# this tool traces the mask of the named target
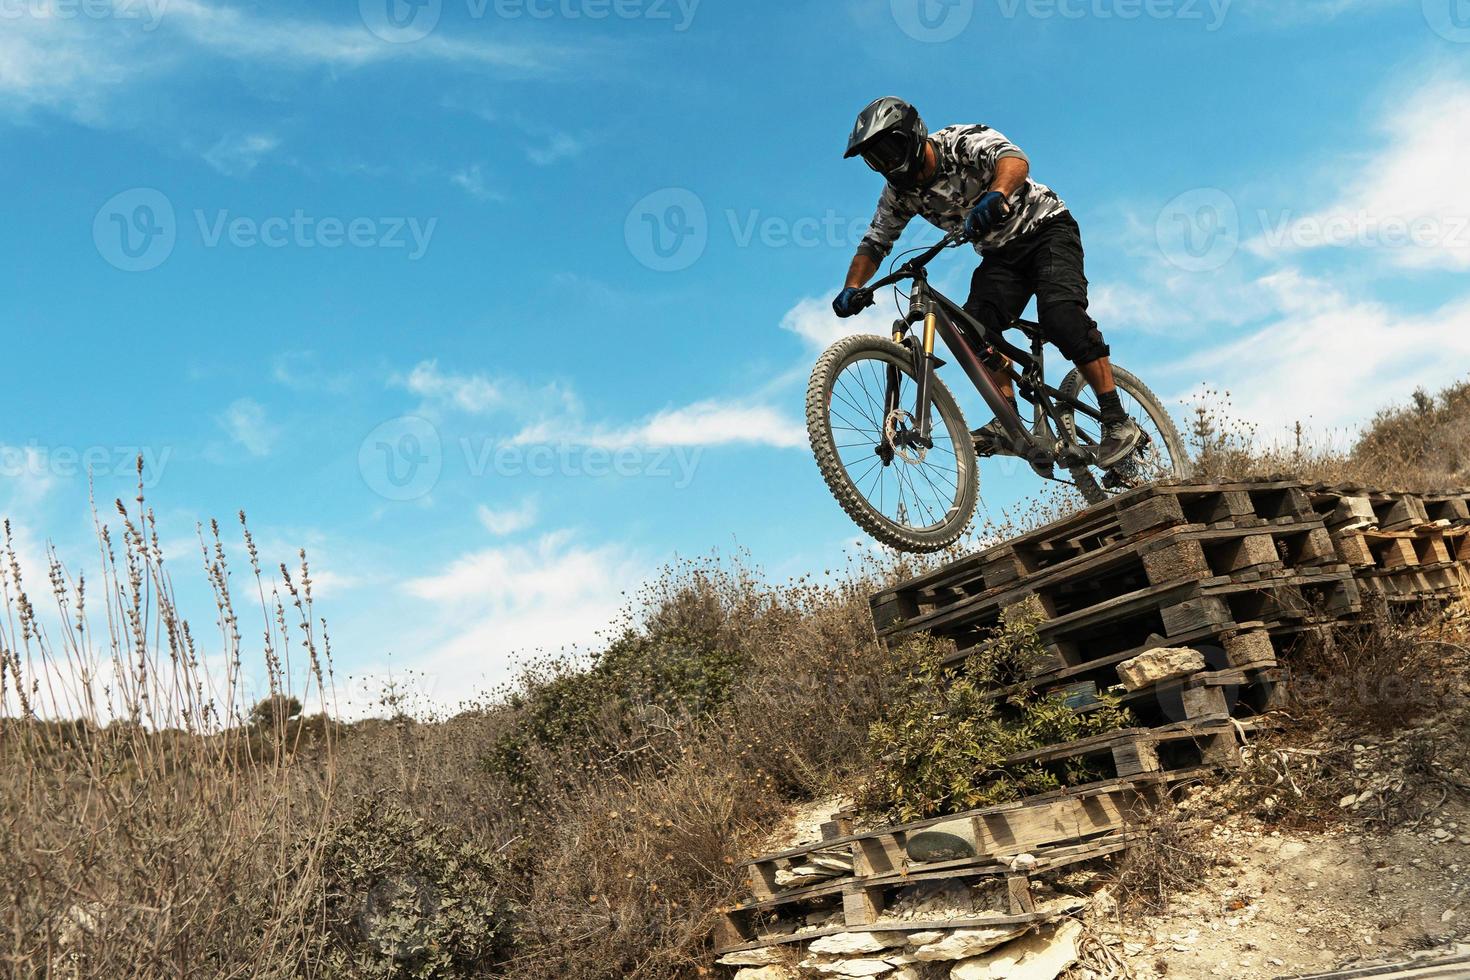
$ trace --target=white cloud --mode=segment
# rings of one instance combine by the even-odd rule
[[[781,328],[797,335],[814,351],[822,351],[841,338],[854,334],[875,334],[886,337],[891,335],[891,325],[896,317],[894,307],[880,302],[853,318],[841,319],[833,312],[830,298],[807,297],[800,300],[782,317]]]
[[[352,386],[352,376],[344,371],[333,371],[325,367],[316,353],[312,351],[284,351],[272,360],[271,377],[276,382],[296,391],[342,393]]]
[[[233,402],[218,419],[233,441],[245,448],[252,456],[261,457],[270,455],[280,431],[270,421],[264,407],[251,398],[240,398]]]
[[[528,528],[535,523],[538,513],[536,501],[532,498],[528,498],[516,507],[507,509],[494,509],[481,504],[477,509],[477,516],[480,522],[493,536],[506,536]]]
[[[481,165],[474,164],[450,174],[451,183],[463,190],[476,200],[485,201],[502,200],[502,195],[487,186]]]
[[[533,163],[541,166],[545,166],[580,155],[586,147],[584,141],[568,133],[558,132],[553,134],[543,143],[526,147],[526,156]]]
[[[1404,267],[1470,269],[1470,181],[1465,180],[1466,160],[1470,160],[1470,83],[1441,79],[1422,86],[1405,100],[1395,100],[1380,126],[1381,136],[1367,136],[1373,149],[1363,161],[1347,166],[1336,201],[1308,215],[1265,217],[1262,234],[1247,245],[1256,255],[1271,256],[1327,247],[1370,248],[1378,251],[1392,263]]]
[[[568,49],[454,37],[445,27],[414,43],[390,43],[373,35],[356,16],[344,16],[337,22],[252,13],[249,8],[191,0],[101,0],[108,15],[62,16],[53,4],[33,1],[18,5],[19,16],[0,17],[0,112],[22,116],[34,108],[60,112],[89,125],[115,125],[124,113],[135,118],[139,112],[126,96],[131,84],[150,76],[167,76],[197,58],[222,59],[289,69],[331,68],[347,70],[394,62],[425,61],[538,76],[555,71],[568,60]]]
[[[737,444],[760,445],[786,449],[804,447],[807,443],[804,425],[769,405],[707,400],[680,407],[665,409],[641,421],[625,426],[588,425],[573,418],[547,420],[528,427],[514,437],[513,444],[566,444],[617,450],[625,448],[653,449],[682,447],[704,447]]]
[[[1259,280],[1259,288],[1276,302],[1276,319],[1258,330],[1168,366],[1161,374],[1190,379],[1201,378],[1229,392],[1237,415],[1261,426],[1263,436],[1284,435],[1299,419],[1319,429],[1340,430],[1355,427],[1383,405],[1420,386],[1433,389],[1464,377],[1470,360],[1470,298],[1462,298],[1435,311],[1412,315],[1395,312],[1384,304],[1352,298],[1330,284],[1288,269]]]
[[[264,134],[252,134],[241,136],[225,136],[203,153],[204,160],[217,171],[227,176],[247,176],[255,170],[262,158],[280,146],[280,140],[276,137]]]
[[[452,407],[461,411],[478,414],[501,407],[506,401],[500,384],[480,374],[456,374],[440,370],[436,359],[419,363],[407,376],[393,378],[393,383],[436,405]]]
[[[434,691],[462,693],[503,680],[511,674],[514,655],[590,644],[617,618],[626,598],[646,577],[649,569],[639,560],[616,546],[591,547],[576,543],[567,533],[546,535],[533,545],[488,548],[465,555],[437,574],[409,581],[402,587],[408,595],[433,604],[438,612],[430,620],[455,625],[430,642],[426,656],[415,661]]]

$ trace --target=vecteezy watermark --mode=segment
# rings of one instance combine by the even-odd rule
[[[1396,214],[1365,208],[1350,210],[1333,207],[1317,213],[1299,214],[1291,210],[1242,212],[1230,195],[1217,188],[1199,188],[1174,197],[1159,213],[1155,230],[1158,247],[1168,263],[1187,272],[1210,272],[1224,267],[1243,246],[1255,254],[1327,248],[1419,249],[1429,252],[1470,255],[1470,214]]]
[[[1470,43],[1470,0],[1423,0],[1422,5],[1426,22],[1435,33],[1447,40],[1457,43]]]
[[[169,0],[0,0],[0,21],[30,19],[54,21],[95,20],[140,21],[144,32],[150,32],[157,28],[165,13]]]
[[[140,479],[144,489],[152,489],[159,484],[172,457],[173,447],[127,446],[44,446],[35,441],[19,446],[0,446],[0,480],[15,480],[27,477],[70,478],[82,477],[100,480],[116,477]],[[138,468],[140,458],[142,462],[141,475]]]
[[[409,261],[416,261],[426,254],[437,226],[438,218],[317,216],[296,208],[291,214],[262,217],[234,214],[227,209],[193,209],[191,224],[184,227],[197,233],[199,244],[206,248],[287,248],[332,250],[344,248],[402,250]],[[175,250],[181,229],[173,204],[165,194],[152,188],[133,188],[114,196],[98,210],[93,223],[93,239],[99,253],[112,266],[127,272],[149,271],[163,264]]]
[[[359,471],[370,490],[388,500],[403,502],[420,499],[432,492],[444,472],[447,456],[457,456],[457,465],[472,479],[576,478],[595,479],[649,479],[669,482],[675,489],[684,490],[693,483],[703,452],[701,447],[674,446],[660,447],[590,445],[574,442],[524,442],[483,437],[462,437],[447,446],[435,425],[414,415],[389,420],[374,428],[361,442],[358,455]]]
[[[1200,188],[1183,193],[1166,204],[1157,218],[1155,230],[1158,247],[1168,262],[1185,271],[1198,272],[1214,271],[1226,265],[1237,252],[1240,242],[1240,222],[1238,209],[1233,199],[1223,191],[1215,188]]]
[[[703,256],[709,240],[709,224],[707,212],[701,199],[691,191],[683,188],[666,188],[647,195],[635,203],[625,219],[625,241],[631,254],[644,266],[657,272],[676,272],[689,268]]]
[[[791,216],[770,214],[758,208],[748,210],[726,209],[712,220],[701,198],[686,188],[665,188],[645,196],[634,205],[625,219],[625,240],[631,255],[641,264],[654,271],[673,272],[688,269],[704,255],[716,228],[725,228],[734,247],[853,249],[865,237],[871,220],[868,216],[848,217],[830,208],[819,214]]]
[[[693,482],[703,454],[702,447],[674,446],[660,447],[587,445],[573,442],[545,443],[524,443],[465,438],[459,444],[467,470],[472,477],[530,478],[650,479],[668,482],[677,490],[687,489]]]
[[[134,188],[115,195],[101,207],[94,218],[93,229],[94,244],[103,258],[118,269],[129,272],[141,272],[157,268],[171,255],[177,241],[177,223],[173,205],[162,192],[149,188]]]
[[[463,3],[465,14],[469,19],[477,21],[493,18],[500,20],[638,20],[669,23],[677,34],[689,30],[702,0],[450,0],[451,4]],[[359,14],[367,29],[380,39],[397,44],[422,40],[436,29],[442,18],[445,0],[359,0]]]
[[[429,494],[437,485],[443,470],[444,458],[442,441],[436,427],[425,419],[414,416],[404,416],[385,421],[373,429],[361,442],[358,457],[359,471],[369,489],[386,499],[401,502],[419,499]]]
[[[915,40],[927,43],[942,43],[955,39],[969,27],[975,12],[975,0],[890,0],[890,9],[894,21],[903,32]]]
[[[1376,214],[1366,210],[1299,217],[1288,211],[1273,213],[1258,211],[1262,244],[1274,249],[1303,249],[1327,247],[1354,247],[1447,249],[1470,250],[1470,216],[1440,215],[1421,215],[1413,217]]]
[[[1038,20],[1062,19],[1067,20],[1169,20],[1190,23],[1199,22],[1208,33],[1218,31],[1223,25],[1234,0],[994,0],[1002,16],[1008,19],[1024,18]]]

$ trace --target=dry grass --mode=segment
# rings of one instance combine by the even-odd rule
[[[203,569],[217,599],[208,641],[200,641],[177,607],[151,518],[140,500],[110,529],[98,522],[102,580],[84,584],[53,563],[51,613],[36,612],[11,554],[0,565],[5,612],[0,628],[0,844],[8,858],[0,875],[0,958],[10,975],[60,977],[326,977],[685,978],[708,966],[710,913],[739,892],[732,863],[793,803],[825,796],[858,778],[869,729],[893,694],[888,662],[873,638],[866,600],[876,588],[920,569],[908,561],[867,563],[778,588],[737,562],[702,561],[674,567],[642,594],[592,658],[539,662],[516,684],[441,718],[421,716],[390,696],[386,719],[344,725],[329,721],[330,656],[312,609],[309,573],[262,575],[246,531],[252,611],[237,613],[219,529],[202,535]],[[1290,472],[1314,479],[1435,486],[1462,481],[1466,385],[1382,416],[1354,452],[1265,451],[1207,412],[1195,421],[1195,447],[1205,476]],[[1376,638],[1360,647],[1320,650],[1321,673],[1384,679],[1411,669],[1414,648]],[[1160,865],[1134,864],[1127,880],[1138,902],[1155,901],[1198,860],[1181,835]],[[1063,514],[1077,502],[1057,495],[981,531],[998,538]],[[272,700],[251,720],[242,679],[253,672],[269,678]],[[1303,701],[1295,708],[1303,725],[1338,708]],[[290,696],[311,706],[298,716]]]

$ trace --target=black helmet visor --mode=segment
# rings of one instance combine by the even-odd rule
[[[903,133],[891,131],[881,134],[862,146],[861,154],[865,162],[874,170],[885,175],[900,171],[909,160],[913,151],[910,141]]]

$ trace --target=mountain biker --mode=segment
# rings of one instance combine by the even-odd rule
[[[1042,334],[1076,365],[1097,396],[1104,428],[1094,463],[1110,470],[1128,458],[1141,443],[1142,430],[1121,406],[1104,338],[1089,313],[1080,228],[1064,203],[1050,188],[1030,179],[1029,158],[1002,134],[982,125],[953,125],[930,134],[915,108],[903,100],[885,96],[863,109],[851,134],[845,158],[859,155],[887,180],[873,220],[852,261],[844,287],[832,303],[838,317],[852,317],[872,302],[860,290],[872,278],[913,216],[920,215],[945,232],[964,231],[982,256],[964,310],[997,334],[1011,325],[1035,295]],[[998,417],[972,434],[982,455],[1014,455],[1005,429]],[[986,367],[1003,395],[1015,406],[1013,381],[1004,371],[1011,361],[999,352],[992,352]]]

